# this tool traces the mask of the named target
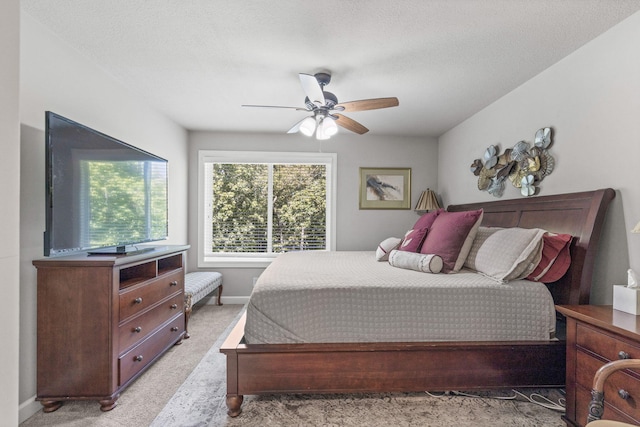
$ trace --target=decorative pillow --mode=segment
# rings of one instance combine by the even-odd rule
[[[442,208],[423,214],[417,221],[413,227],[413,229],[431,228],[436,218],[440,213],[444,212],[446,211]]]
[[[453,271],[458,272],[463,266],[465,261],[468,256],[470,250],[478,230],[483,219],[483,211],[481,211],[480,216],[472,227],[467,236],[460,251],[459,255],[456,261]]]
[[[430,254],[421,254],[397,250],[392,250],[389,256],[389,264],[395,267],[414,270],[429,273],[438,273],[442,270],[443,264],[442,260],[438,255]]]
[[[486,228],[480,227],[465,265],[487,276],[503,282],[519,279],[526,278],[539,263],[542,256],[543,236],[547,231],[540,229],[508,228]]]
[[[539,263],[527,279],[535,281],[539,281],[545,283],[552,283],[562,278],[568,269],[571,261],[570,246],[572,240],[572,236],[568,234],[563,234],[545,233],[543,237],[543,242],[542,257]]]
[[[402,251],[415,252],[419,251],[428,233],[428,228],[422,228],[420,229],[413,229],[408,231],[405,235],[398,249]]]
[[[475,263],[476,258],[479,251],[482,246],[485,242],[487,238],[496,232],[496,231],[504,229],[499,227],[488,227],[480,226],[477,232],[467,257],[463,265],[466,268],[478,271],[477,270]]]
[[[443,272],[450,273],[454,273],[460,270],[463,265],[482,219],[483,213],[482,208],[481,210],[458,212],[451,212],[443,211],[436,218],[420,250],[424,254],[437,254],[443,259]]]
[[[389,254],[392,250],[397,249],[400,245],[402,239],[394,237],[391,237],[386,239],[378,245],[376,252],[376,259],[379,261],[388,261]]]

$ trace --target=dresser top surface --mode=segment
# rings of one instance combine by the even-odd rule
[[[561,305],[556,307],[557,310],[568,318],[573,318],[579,321],[593,325],[597,327],[624,335],[634,339],[640,340],[640,316],[638,316],[614,309],[611,305]]]
[[[50,267],[55,265],[66,266],[80,265],[85,266],[113,266],[127,264],[181,252],[188,250],[190,245],[163,245],[161,246],[154,246],[148,251],[131,255],[89,255],[85,253],[63,256],[42,258],[32,261],[33,265],[37,267]]]

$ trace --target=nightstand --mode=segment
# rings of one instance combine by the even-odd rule
[[[609,361],[627,358],[640,358],[640,317],[613,309],[612,306],[576,305],[572,306],[556,306],[557,310],[567,318],[566,346],[566,412],[563,418],[568,426],[582,426],[586,424],[593,380],[596,370]],[[615,420],[640,425],[640,371],[625,370],[614,373],[608,380],[605,389],[605,408],[603,419]]]

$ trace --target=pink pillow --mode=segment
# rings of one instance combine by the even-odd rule
[[[476,233],[482,217],[483,211],[481,209],[473,211],[453,212],[443,211],[436,218],[420,250],[424,254],[435,254],[440,256],[443,261],[443,272],[447,273],[459,271],[465,261],[457,262],[460,257],[466,258],[471,245],[465,247],[466,253],[462,253],[463,246],[469,237],[473,242],[473,236],[469,236],[473,229]]]
[[[428,233],[428,228],[422,228],[420,229],[414,229],[410,230],[406,233],[404,238],[402,242],[398,248],[398,250],[412,252],[419,252],[422,245]]]
[[[543,243],[542,258],[532,273],[526,278],[530,280],[546,283],[552,283],[562,278],[568,269],[571,261],[570,250],[570,245],[572,240],[572,236],[568,234],[563,234],[545,233],[543,236]]]
[[[441,208],[424,214],[419,218],[413,227],[413,229],[431,228],[436,218],[440,213],[445,212],[445,210]]]

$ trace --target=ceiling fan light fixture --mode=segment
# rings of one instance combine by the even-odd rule
[[[337,133],[338,126],[360,135],[364,134],[369,131],[366,127],[341,113],[371,110],[399,106],[398,99],[394,97],[366,99],[339,103],[338,99],[333,93],[325,91],[324,87],[331,81],[331,75],[327,72],[321,72],[314,75],[303,73],[299,74],[301,85],[306,96],[304,100],[305,108],[267,105],[243,105],[243,107],[263,107],[268,108],[291,109],[299,111],[304,111],[312,116],[301,119],[286,132],[290,134],[299,132],[307,136],[311,136],[316,133],[316,139],[328,139]]]
[[[330,137],[330,135],[326,134],[322,126],[319,126],[316,131],[316,139],[319,140],[328,140]]]
[[[314,135],[313,134],[316,129],[316,122],[314,118],[310,116],[305,119],[304,119],[300,125],[299,131],[306,136],[309,136]]]
[[[324,134],[330,137],[330,136],[334,136],[338,131],[338,127],[334,119],[327,117],[323,119],[322,124],[322,130]]]

